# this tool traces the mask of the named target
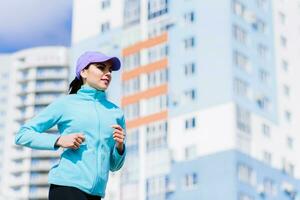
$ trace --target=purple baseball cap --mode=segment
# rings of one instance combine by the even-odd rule
[[[104,62],[110,60],[112,61],[112,69],[113,71],[117,71],[120,69],[121,65],[119,58],[115,57],[111,57],[104,54],[100,52],[96,52],[88,51],[84,53],[78,58],[76,66],[76,76],[79,80],[80,78],[80,74],[81,70],[82,70],[91,63],[97,63]]]

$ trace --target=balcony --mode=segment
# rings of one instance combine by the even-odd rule
[[[47,185],[48,183],[48,174],[39,174],[35,176],[31,176],[30,179],[30,185]]]
[[[66,79],[68,76],[68,74],[66,70],[62,70],[58,72],[52,71],[54,70],[49,70],[48,72],[46,71],[37,73],[36,80],[44,80],[61,79]]]
[[[24,123],[25,121],[32,118],[33,117],[33,113],[31,112],[26,112],[25,114],[19,113],[16,114],[16,118],[15,116],[16,121]]]
[[[31,171],[43,171],[48,172],[54,163],[55,162],[53,162],[50,160],[37,160],[37,161],[32,163],[31,166]]]
[[[9,185],[11,186],[9,187],[14,187],[27,185],[29,184],[28,180],[29,181],[27,177],[22,175],[23,176],[17,177],[11,180]]]
[[[31,157],[34,158],[58,158],[60,155],[60,151],[50,151],[40,150],[42,151],[38,150],[33,150],[31,154]]]
[[[17,100],[16,107],[20,109],[26,107],[31,106],[35,103],[34,102],[33,98],[26,98],[26,100],[21,101],[23,100]]]
[[[16,91],[17,94],[21,96],[22,95],[26,95],[30,93],[33,93],[34,91],[34,86],[35,85],[31,84],[30,85],[22,87],[18,87]]]
[[[55,83],[46,83],[48,84],[37,85],[36,90],[34,91],[39,92],[49,92],[54,91],[63,92],[67,91],[68,86],[67,83],[53,84]]]
[[[35,71],[28,71],[26,72],[22,72],[24,73],[20,72],[18,73],[17,76],[18,83],[25,83],[31,81],[35,79],[35,73],[32,73]]]
[[[11,159],[17,160],[21,159],[25,159],[30,158],[30,152],[29,154],[27,150],[26,152],[27,148],[26,150],[22,150],[18,151],[19,150],[13,150],[12,152]]]
[[[39,189],[39,187],[35,189],[31,189],[29,194],[29,198],[32,199],[47,199],[48,197],[49,188],[41,187]]]
[[[54,101],[56,98],[57,100],[57,96],[51,95],[46,96],[46,95],[42,97],[36,98],[35,103],[35,105],[47,105]]]

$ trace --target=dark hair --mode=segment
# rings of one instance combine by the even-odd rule
[[[79,80],[76,76],[70,84],[69,87],[69,94],[76,94],[79,89],[80,89],[83,84],[83,81],[81,75]],[[89,65],[84,68],[84,69],[88,69],[89,67],[92,63],[89,64]]]
[[[69,94],[76,94],[79,89],[80,89],[83,84],[83,81],[81,77],[80,78],[79,80],[76,76],[75,79],[70,83],[69,88]]]

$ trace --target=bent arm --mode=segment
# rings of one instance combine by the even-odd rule
[[[60,147],[55,146],[56,141],[60,136],[59,134],[55,134],[43,133],[58,123],[61,117],[61,111],[58,101],[55,101],[42,110],[41,112],[22,126],[21,127],[15,137],[15,144],[24,146],[29,147],[34,149],[47,150],[56,150]]]
[[[126,149],[125,142],[124,140],[123,147],[123,152],[119,152],[116,146],[114,146],[111,152],[110,159],[110,170],[112,171],[116,171],[120,169],[123,165],[125,160],[126,153]],[[119,125],[120,125],[125,133],[126,133],[126,127],[124,115],[123,115]]]

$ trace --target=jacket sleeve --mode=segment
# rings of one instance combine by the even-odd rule
[[[59,134],[55,134],[43,133],[58,123],[61,117],[62,112],[60,111],[62,110],[59,102],[57,98],[57,100],[51,103],[33,118],[24,124],[19,130],[15,137],[15,144],[24,146],[29,147],[33,149],[48,150],[56,150],[60,147],[55,146],[56,141],[60,136]]]
[[[110,159],[110,170],[112,171],[116,171],[120,169],[123,165],[125,160],[126,152],[126,148],[125,141],[124,139],[123,148],[123,152],[124,153],[120,154],[115,145],[111,152]],[[125,133],[125,138],[126,136],[126,124],[125,120],[124,115],[123,115],[119,123],[119,124],[123,129],[123,130]]]

